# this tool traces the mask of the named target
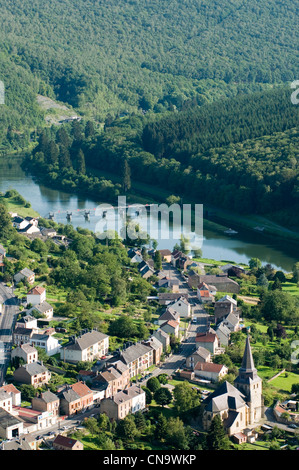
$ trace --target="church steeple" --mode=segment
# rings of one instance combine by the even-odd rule
[[[241,366],[239,369],[239,373],[237,377],[234,382],[235,387],[240,391],[246,396],[246,400],[249,407],[249,424],[256,422],[260,419],[263,413],[262,384],[262,379],[258,376],[256,368],[255,369],[250,343],[249,336],[247,336],[246,341],[244,353]]]
[[[239,375],[243,376],[245,378],[249,377],[252,379],[256,378],[257,371],[254,365],[254,363],[250,345],[249,336],[247,336],[246,341],[246,343],[241,366],[239,370]]]

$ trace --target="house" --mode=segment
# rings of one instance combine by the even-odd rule
[[[48,428],[57,424],[57,415],[54,415],[45,411],[40,411],[27,407],[17,406],[19,407],[14,407],[14,412],[16,412],[18,417],[24,421],[24,430],[27,433],[32,433],[38,431],[44,430]]]
[[[11,395],[12,399],[12,405],[15,406],[19,406],[21,402],[21,392],[12,384],[6,384],[8,385],[3,385],[0,389],[1,390],[3,390],[7,392]]]
[[[230,296],[226,295],[220,299],[216,302],[215,301],[214,310],[214,320],[216,324],[224,318],[231,313],[237,313],[238,311],[237,305],[237,301]]]
[[[221,417],[224,427],[228,435],[231,436],[237,433],[242,432],[247,428],[259,423],[264,416],[264,406],[262,392],[262,380],[258,375],[253,361],[249,338],[247,337],[242,363],[233,385],[226,381],[221,385],[202,402],[203,409],[202,420],[203,429],[209,430],[213,417],[217,415]]]
[[[215,296],[217,291],[215,286],[211,286],[203,282],[198,286],[197,291],[197,296],[201,304],[202,303],[211,304],[215,302]]]
[[[218,291],[223,292],[234,293],[238,294],[240,291],[240,285],[235,281],[231,279],[225,274],[219,274],[215,275],[211,274],[202,275],[197,273],[191,270],[188,274],[188,283],[189,287],[197,289],[198,286],[203,282],[209,285],[213,285]]]
[[[199,346],[191,355],[186,358],[186,367],[190,369],[194,370],[194,368],[198,362],[211,362],[211,352],[209,351],[205,348],[201,346]]]
[[[184,271],[188,268],[187,267],[191,262],[190,258],[179,250],[174,250],[171,255],[171,262],[173,266],[183,271]]]
[[[160,250],[157,250],[160,252],[161,256],[162,262],[164,261],[170,263],[171,263],[172,258],[172,254],[170,250],[168,249],[164,249]]]
[[[200,290],[199,292],[198,290],[198,295],[197,295],[199,300],[201,304],[210,304],[214,303],[215,299],[215,297],[207,290]]]
[[[96,330],[92,330],[92,331],[85,333],[78,337],[74,337],[66,346],[61,349],[60,354],[60,358],[65,362],[76,363],[80,361],[86,361],[90,362],[107,354],[109,349],[109,336],[100,332]]]
[[[61,346],[58,340],[49,334],[37,333],[33,333],[29,341],[30,344],[35,347],[38,347],[45,350],[45,351],[48,356],[52,356],[56,354],[60,351],[61,347]]]
[[[34,329],[25,328],[17,327],[13,332],[13,343],[17,346],[21,346],[19,345],[30,343],[30,340],[32,336],[36,330]]]
[[[70,450],[77,450],[81,451],[85,450],[83,444],[79,441],[71,438],[60,434],[55,437],[55,438],[53,442],[53,449],[56,450],[61,450],[65,451]]]
[[[180,324],[178,321],[170,320],[161,325],[160,328],[160,329],[164,331],[170,335],[172,335],[176,338],[179,338],[180,332]]]
[[[227,274],[228,276],[237,277],[241,278],[241,275],[246,274],[246,270],[242,267],[238,265],[226,264],[228,265],[219,266],[223,273]]]
[[[0,449],[5,450],[20,450],[24,451],[33,450],[37,450],[37,444],[35,438],[30,435],[25,435],[20,438],[21,439],[14,438],[14,440],[10,441],[3,441],[0,445]]]
[[[208,290],[212,296],[215,296],[217,294],[217,290],[215,286],[208,284],[204,282],[202,282],[198,285],[197,289],[197,293],[200,290]]]
[[[41,304],[46,301],[46,289],[42,287],[38,286],[33,288],[27,293],[27,304],[29,305],[33,305],[33,306]]]
[[[112,364],[106,366],[104,370],[98,373],[92,380],[92,387],[106,391],[105,392],[104,397],[107,398],[113,396],[120,391],[125,389],[129,386],[130,382],[130,374],[128,366],[119,360]]]
[[[142,278],[147,279],[154,275],[155,271],[149,264],[148,262],[142,261],[138,266],[138,270]]]
[[[220,348],[220,343],[219,339],[216,334],[209,331],[208,332],[202,333],[197,333],[195,338],[196,344],[197,346],[201,346],[208,350],[211,354],[215,354],[216,353],[218,348]]]
[[[27,268],[25,268],[19,272],[14,276],[14,280],[16,284],[21,283],[19,282],[24,281],[28,283],[29,284],[34,284],[35,280],[35,273],[29,269]]]
[[[145,370],[154,364],[154,358],[153,349],[149,346],[139,343],[137,343],[120,352],[120,356],[117,358],[122,361],[127,365],[129,369],[130,377],[131,378],[143,373]]]
[[[164,331],[159,328],[159,329],[154,331],[153,333],[153,337],[157,338],[159,342],[163,345],[163,351],[165,352],[169,349],[170,345],[170,337],[168,333]]]
[[[222,321],[221,323],[227,327],[231,332],[235,332],[240,330],[240,324],[239,317],[233,313],[229,313]]]
[[[224,346],[228,346],[230,341],[230,336],[231,332],[229,328],[222,322],[220,322],[215,329],[216,334],[219,339],[221,345]]]
[[[11,357],[12,360],[16,358],[20,358],[25,362],[23,363],[29,364],[33,362],[37,362],[38,360],[38,353],[35,347],[34,347],[29,343],[25,343],[27,344],[22,344],[12,350]]]
[[[11,412],[13,404],[12,403],[12,398],[11,394],[7,391],[2,389],[0,389],[0,407],[8,412]]]
[[[5,263],[3,262],[5,257],[6,257],[6,251],[4,247],[0,244],[0,272],[4,272],[5,268]],[[1,309],[0,312],[1,314]],[[0,302],[1,304],[1,300]]]
[[[128,250],[128,256],[130,259],[131,263],[136,263],[140,264],[143,260],[143,258],[140,250],[136,250],[132,248]]]
[[[172,320],[179,322],[180,322],[180,314],[174,309],[170,307],[169,306],[165,312],[161,314],[157,321],[157,324],[160,326],[166,322]]]
[[[17,230],[21,230],[25,228],[29,225],[29,222],[25,219],[24,218],[17,215],[16,216],[12,218],[12,223],[13,227],[17,229]]]
[[[194,368],[194,372],[195,376],[201,379],[208,380],[212,382],[217,382],[222,378],[228,373],[228,369],[225,365],[213,363],[211,362],[197,362],[197,363]]]
[[[30,223],[25,227],[24,228],[17,230],[22,234],[26,234],[30,235],[40,233],[40,229],[34,224]]]
[[[172,302],[170,304],[168,308],[170,308],[170,307],[179,313],[181,317],[188,318],[191,316],[191,305],[188,300],[185,296],[182,295],[176,299]]]
[[[171,279],[165,276],[158,280],[158,288],[163,288],[171,290],[171,292],[176,293],[180,292],[179,291],[179,284],[180,286],[179,280],[173,279]]]
[[[141,387],[136,385],[133,385],[125,390],[119,392],[112,397],[103,399],[100,403],[100,413],[104,413],[111,419],[118,421],[125,418],[129,414],[133,414],[138,411],[142,411],[146,407],[145,392]]]
[[[147,340],[143,341],[143,344],[152,348],[153,352],[153,362],[155,365],[159,365],[161,361],[161,357],[163,353],[163,345],[156,337],[152,336]]]
[[[37,324],[37,319],[33,316],[29,314],[28,315],[28,312],[16,322],[15,326],[16,330],[18,328],[22,328],[36,330],[37,333],[38,329]]]
[[[91,389],[87,385],[82,382],[78,382],[72,385],[68,385],[61,390],[57,394],[60,399],[60,414],[70,416],[78,413],[87,408],[90,408],[93,404],[93,393]]]
[[[14,371],[13,376],[15,381],[22,384],[27,384],[31,385],[36,388],[48,383],[51,377],[51,374],[41,361],[37,361],[39,362],[34,362],[30,364],[26,364],[22,365]]]
[[[188,300],[188,294],[176,293],[171,293],[165,292],[167,293],[158,293],[158,300],[160,305],[168,305],[175,302],[183,297]]]
[[[19,418],[13,414],[8,412],[2,408],[0,408],[0,438],[9,440],[20,437],[24,431],[24,421]]]
[[[26,218],[25,216],[25,220],[28,222],[26,223],[33,225],[37,227],[38,225],[38,218],[28,216]]]
[[[43,302],[43,303],[35,305],[32,308],[28,310],[28,314],[35,312],[43,317],[47,319],[51,319],[53,318],[54,310],[53,306],[46,302]]]
[[[59,398],[55,394],[48,390],[44,392],[41,392],[39,396],[32,398],[31,405],[33,410],[37,411],[46,412],[51,416],[58,416],[59,414],[59,410],[60,402]]]
[[[42,236],[46,237],[47,238],[52,238],[56,236],[57,234],[56,230],[52,228],[40,228]]]

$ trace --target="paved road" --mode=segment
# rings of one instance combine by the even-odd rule
[[[0,294],[4,300],[4,310],[0,317],[0,386],[2,386],[4,381],[7,368],[10,359],[10,355],[12,344],[12,336],[13,328],[17,315],[19,311],[18,302],[16,298],[13,294],[12,289],[8,287],[4,284],[0,282]]]

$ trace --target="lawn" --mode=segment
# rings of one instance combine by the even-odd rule
[[[39,217],[39,214],[30,207],[25,207],[23,203],[21,202],[16,202],[13,197],[8,198],[4,198],[6,197],[0,195],[0,202],[2,202],[6,207],[9,213],[10,212],[16,213],[24,218],[28,216],[33,217]]]
[[[271,381],[271,385],[283,392],[286,392],[291,393],[291,389],[293,384],[298,384],[299,382],[299,374],[298,374],[291,372],[285,372],[278,377]]]
[[[282,284],[282,290],[289,293],[289,294],[299,296],[299,286],[295,283],[293,283],[288,281],[283,283]]]

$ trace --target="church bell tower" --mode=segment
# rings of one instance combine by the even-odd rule
[[[257,375],[257,371],[254,365],[249,338],[247,335],[244,354],[238,376],[235,380],[234,384],[237,389],[246,396],[246,400],[249,408],[248,424],[253,424],[259,422],[263,415],[262,379]]]

